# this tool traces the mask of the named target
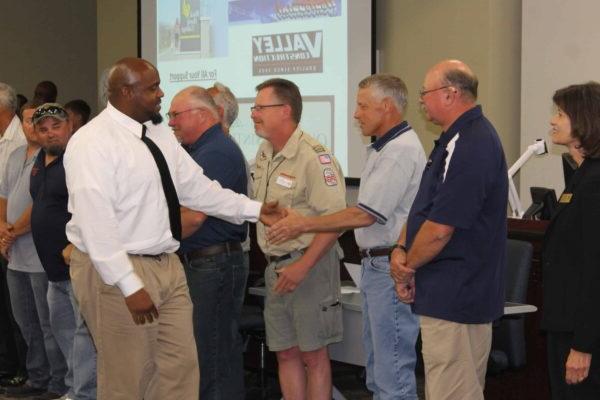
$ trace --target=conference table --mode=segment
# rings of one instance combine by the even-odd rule
[[[342,362],[359,366],[365,366],[365,358],[364,349],[362,343],[362,295],[356,286],[342,286],[341,302],[343,309],[343,341],[341,342],[329,345],[329,353],[331,360]],[[537,311],[537,307],[533,305],[509,302],[505,302],[504,311],[504,315],[512,315],[530,313]],[[263,285],[259,287],[250,287],[248,290],[249,294],[265,297],[266,293],[266,289]],[[334,386],[333,391],[333,398],[336,400],[344,400],[345,398]]]

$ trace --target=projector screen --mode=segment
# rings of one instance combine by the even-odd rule
[[[372,0],[161,0],[145,1],[141,3],[141,39],[142,57],[152,61],[158,68],[161,78],[161,86],[165,94],[162,111],[167,112],[172,98],[180,90],[191,85],[210,87],[217,81],[228,86],[237,97],[240,108],[239,116],[231,128],[231,133],[239,144],[248,160],[253,160],[262,139],[255,135],[249,109],[254,103],[256,85],[273,77],[285,78],[297,84],[303,97],[303,110],[301,127],[331,149],[339,161],[346,177],[358,177],[364,165],[366,144],[370,141],[362,137],[352,118],[358,81],[372,72],[371,24]]]

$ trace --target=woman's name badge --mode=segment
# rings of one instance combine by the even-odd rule
[[[277,177],[276,182],[277,184],[286,188],[292,188],[295,177],[290,176],[282,173]]]
[[[564,193],[560,196],[559,203],[567,204],[570,203],[573,195],[572,193]]]

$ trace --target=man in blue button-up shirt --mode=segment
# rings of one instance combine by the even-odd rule
[[[241,244],[247,236],[247,223],[238,225],[194,211],[182,209],[183,240],[179,252],[186,274],[194,309],[194,331],[200,364],[200,399],[243,399],[243,368],[240,357],[233,357],[237,365],[230,365],[233,351],[242,351],[232,344],[237,341],[239,318],[248,273]],[[240,148],[222,129],[217,107],[207,90],[192,86],[181,91],[174,97],[168,114],[169,123],[175,134],[192,157],[202,168],[205,175],[237,193],[247,194],[247,184],[246,163]]]
[[[447,60],[436,65],[427,73],[421,93],[421,103],[428,120],[442,127],[443,131],[431,154],[407,222],[392,256],[392,273],[397,283],[399,299],[413,304],[413,310],[420,318],[426,379],[426,394],[429,399],[483,399],[486,367],[491,344],[491,322],[503,314],[506,237],[507,169],[500,140],[492,124],[483,116],[481,107],[476,104],[478,80],[467,65],[457,60]]]

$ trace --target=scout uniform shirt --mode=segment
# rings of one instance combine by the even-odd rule
[[[297,127],[282,150],[274,156],[272,144],[265,140],[260,146],[257,153],[254,177],[254,198],[259,201],[266,202],[277,200],[281,207],[292,208],[303,215],[313,216],[333,213],[346,208],[345,193],[345,185],[339,164],[332,154],[314,138]],[[302,234],[298,238],[275,245],[266,242],[265,225],[257,222],[257,237],[259,246],[265,255],[272,256],[281,256],[296,250],[304,249],[310,245],[314,237],[313,233]]]

